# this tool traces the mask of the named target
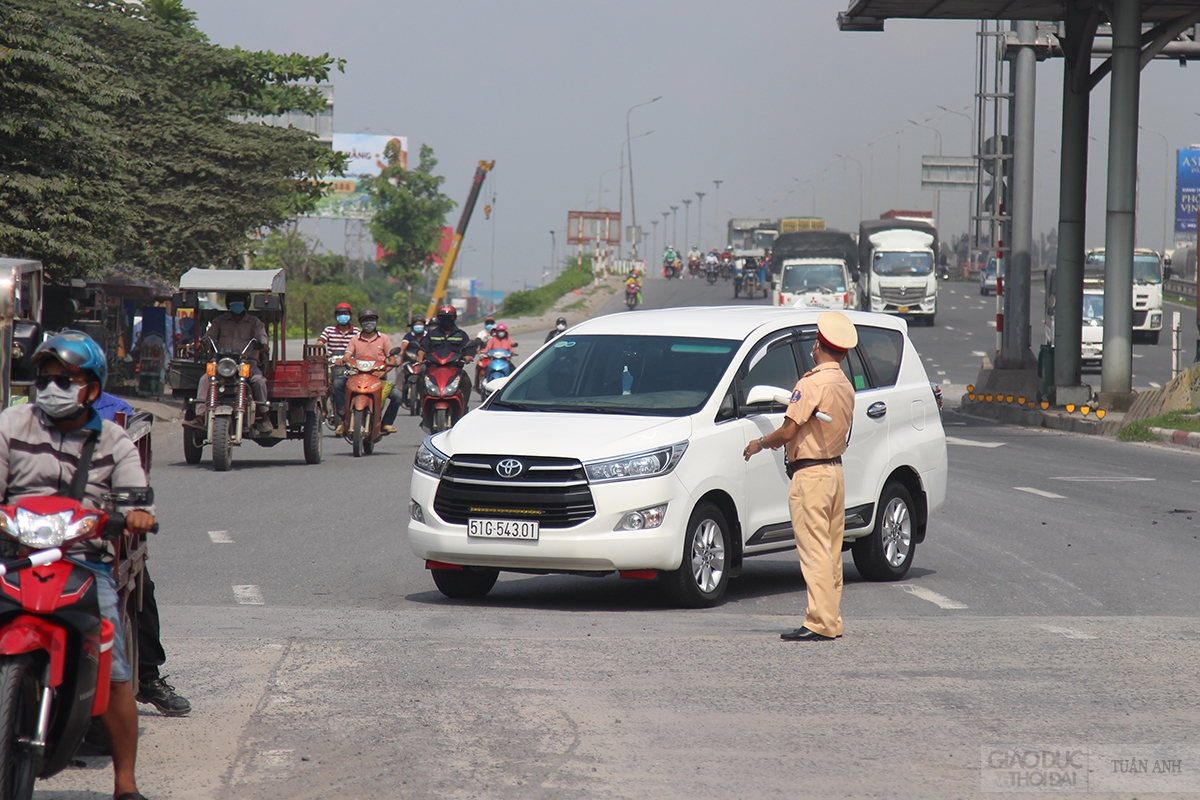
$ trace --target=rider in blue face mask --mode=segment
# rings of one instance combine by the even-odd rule
[[[340,357],[344,352],[350,340],[361,332],[351,321],[353,309],[349,303],[342,302],[336,305],[334,311],[335,324],[325,327],[316,341],[325,345],[328,356]],[[335,413],[338,420],[342,418],[346,384],[348,379],[348,369],[338,363],[331,367],[331,387]]]

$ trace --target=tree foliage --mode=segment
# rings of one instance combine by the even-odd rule
[[[423,144],[420,149],[420,162],[414,169],[406,170],[400,164],[399,153],[394,144],[389,144],[387,151],[388,164],[378,177],[369,179],[368,190],[376,209],[371,225],[372,236],[385,252],[379,264],[381,269],[407,287],[418,284],[425,270],[432,266],[440,244],[447,215],[457,204],[440,191],[445,178],[434,174],[437,163],[432,147]]]
[[[326,105],[318,85],[344,63],[331,57],[249,51],[212,45],[194,25],[194,15],[177,0],[149,0],[144,5],[117,0],[0,0],[0,100],[6,108],[0,141],[0,252],[41,258],[59,275],[78,275],[114,264],[132,266],[169,279],[192,266],[212,266],[239,259],[249,245],[246,235],[310,209],[323,191],[317,179],[340,172],[345,159],[302,131],[236,121],[238,116],[271,115],[293,110],[315,113]]]

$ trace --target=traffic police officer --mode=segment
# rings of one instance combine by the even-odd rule
[[[844,530],[844,480],[841,457],[845,451],[854,408],[854,389],[839,366],[849,350],[857,346],[858,334],[851,320],[840,312],[826,312],[818,318],[818,337],[811,352],[816,366],[804,375],[796,385],[781,428],[746,445],[743,456],[746,460],[764,449],[787,445],[788,473],[791,477],[789,505],[802,571],[806,583],[808,603],[804,626],[780,637],[788,641],[828,641],[842,636],[843,626],[840,609],[843,580],[841,556]]]

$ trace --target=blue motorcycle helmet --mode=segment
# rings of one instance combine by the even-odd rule
[[[35,368],[48,359],[52,358],[59,361],[65,366],[76,367],[88,373],[100,383],[101,390],[105,389],[107,377],[107,358],[103,350],[93,339],[83,332],[74,330],[65,330],[48,339],[38,346],[31,358],[31,363]]]

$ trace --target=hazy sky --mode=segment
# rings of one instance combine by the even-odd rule
[[[658,243],[664,242],[661,212],[679,205],[676,244],[684,247],[685,199],[703,190],[704,239],[696,236],[698,203],[691,203],[691,240],[707,248],[724,242],[724,220],[732,216],[824,215],[832,226],[857,230],[860,204],[858,166],[838,153],[864,164],[863,216],[874,216],[891,207],[932,209],[932,193],[919,189],[920,155],[936,152],[932,131],[912,127],[867,149],[866,145],[917,120],[940,128],[945,155],[971,155],[969,121],[937,107],[972,113],[976,22],[888,21],[885,33],[839,33],[835,22],[848,0],[583,2],[444,0],[437,3],[384,0],[184,0],[198,14],[198,26],[220,45],[341,56],[348,60],[345,74],[336,74],[335,126],[338,131],[406,135],[413,158],[423,142],[434,147],[449,196],[463,202],[478,159],[496,159],[492,182],[496,210],[490,222],[476,209],[457,273],[491,280],[493,236],[496,289],[507,290],[538,281],[550,255],[550,230],[557,230],[560,256],[568,209],[595,208],[602,178],[604,206],[616,210],[627,109],[661,94],[662,100],[632,112],[631,134],[654,133],[632,142],[637,217],[650,239],[652,220],[659,220]],[[1175,62],[1155,61],[1143,71],[1141,125],[1165,135],[1170,148],[1155,134],[1142,135],[1139,245],[1160,248],[1163,238],[1164,165],[1174,213],[1174,149],[1200,141],[1200,63],[1181,69]],[[1035,234],[1056,226],[1062,61],[1039,63]],[[1105,79],[1093,94],[1088,242],[1102,246],[1109,84]],[[967,194],[943,192],[940,224],[944,237],[967,230]],[[721,179],[719,234],[714,179]],[[625,222],[630,211],[626,177]]]

